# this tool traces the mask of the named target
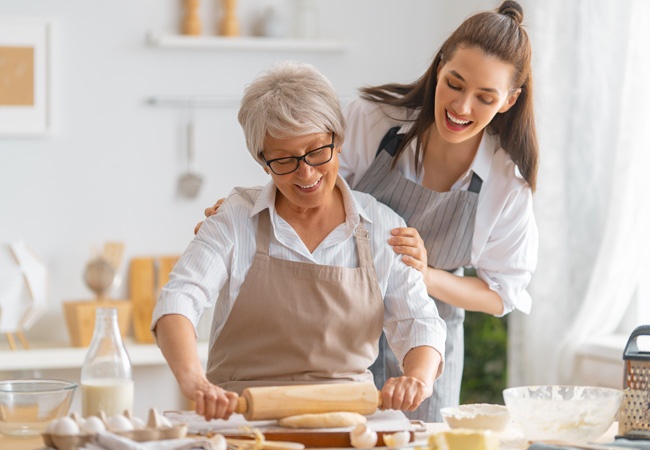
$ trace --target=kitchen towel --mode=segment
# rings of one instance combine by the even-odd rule
[[[141,442],[137,442],[119,435],[107,431],[98,433],[93,439],[92,442],[85,445],[82,450],[216,450],[216,448],[208,438],[195,438],[175,439]]]
[[[598,446],[609,447],[613,447],[643,450],[650,450],[650,440],[640,440],[618,439],[611,443],[594,444],[594,449]],[[540,443],[533,443],[527,450],[571,450],[582,449],[583,447],[564,446],[552,445]]]

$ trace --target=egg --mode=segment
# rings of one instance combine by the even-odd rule
[[[161,415],[159,418],[160,427],[169,428],[173,427],[172,426],[172,424],[170,421],[167,417]]]
[[[56,421],[56,425],[54,427],[53,434],[59,435],[63,435],[67,436],[76,435],[80,434],[80,429],[78,425],[72,418],[68,417],[62,417]]]
[[[55,430],[56,426],[58,422],[58,419],[55,419],[49,423],[45,430],[45,433],[49,434],[53,434]]]
[[[350,437],[351,445],[356,448],[371,448],[375,446],[377,442],[378,438],[377,433],[373,430],[369,428],[364,424],[358,424],[350,433]]]
[[[89,434],[95,434],[100,432],[105,431],[106,427],[99,417],[95,416],[91,416],[85,419],[85,423],[81,427],[82,431]]]
[[[135,428],[129,419],[123,415],[115,415],[108,418],[106,422],[107,428],[112,431],[116,432],[120,432],[131,431]]]
[[[134,429],[139,430],[147,428],[145,422],[141,419],[137,417],[133,417],[131,420]]]
[[[410,439],[410,433],[407,431],[400,431],[395,433],[389,434],[384,434],[383,437],[384,443],[387,447],[392,448],[397,448],[405,446],[409,443]]]

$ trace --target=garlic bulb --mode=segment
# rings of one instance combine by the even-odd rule
[[[383,437],[384,443],[387,447],[392,448],[397,448],[406,446],[410,440],[410,433],[407,431],[400,431],[395,433],[389,434],[384,434]]]
[[[375,446],[377,442],[378,437],[376,432],[369,428],[364,424],[358,424],[350,433],[351,445],[356,448],[371,448]]]
[[[214,450],[226,450],[227,448],[227,442],[225,438],[222,434],[216,434],[210,438],[210,441],[213,446]]]

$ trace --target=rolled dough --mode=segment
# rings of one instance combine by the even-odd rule
[[[367,421],[366,417],[360,414],[352,412],[328,412],[330,413],[308,414],[290,416],[279,420],[278,424],[283,427],[292,428],[336,428],[353,426]]]

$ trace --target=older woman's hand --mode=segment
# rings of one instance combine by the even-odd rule
[[[406,264],[422,272],[425,277],[428,269],[428,254],[423,241],[418,231],[415,228],[406,227],[391,229],[392,236],[388,241],[396,253],[404,255],[402,259]]]
[[[203,416],[206,421],[214,419],[222,419],[227,420],[235,410],[237,405],[238,395],[233,392],[227,391],[210,383],[207,379],[203,378],[191,387],[186,387],[182,386],[181,388],[185,396],[191,399],[195,402],[195,409],[196,413]]]
[[[432,386],[415,377],[402,376],[395,378],[389,378],[384,385],[381,391],[382,403],[382,409],[393,409],[405,411],[413,411],[420,405],[422,401],[431,396],[433,392]]]
[[[214,205],[205,209],[204,212],[205,217],[207,218],[217,213],[218,210],[225,200],[226,199],[222,198],[217,201]],[[199,221],[201,222],[197,223],[194,229],[195,236],[198,232],[204,221]]]

